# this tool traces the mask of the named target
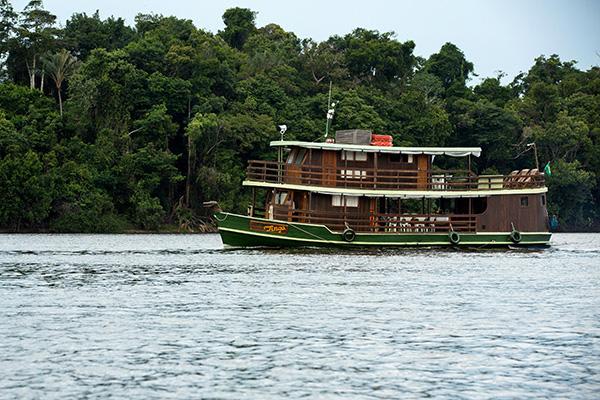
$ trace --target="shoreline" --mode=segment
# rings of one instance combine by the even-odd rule
[[[181,235],[192,235],[215,234],[219,233],[217,228],[215,227],[204,231],[183,231],[166,229],[152,230],[141,230],[143,229],[126,230],[118,232],[87,232],[83,231],[71,232],[65,232],[46,230],[22,230],[18,231],[10,230],[4,230],[0,229],[0,234],[13,234],[17,235],[36,234],[41,234],[56,235],[69,234],[82,235],[86,234],[91,235],[149,235],[153,234],[160,235],[170,234]],[[574,231],[561,231],[549,232],[552,234],[575,234],[596,233],[600,233],[600,230],[578,230]]]
[[[70,232],[56,231],[45,229],[39,229],[21,230],[17,231],[0,229],[0,234],[58,234],[79,234],[116,235],[147,234],[171,234],[190,235],[213,234],[219,233],[216,227],[211,227],[202,231],[195,231],[172,229],[144,230],[142,229],[131,229],[115,232],[97,232],[75,231]]]

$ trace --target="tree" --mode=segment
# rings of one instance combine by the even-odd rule
[[[435,75],[420,71],[414,75],[409,84],[410,88],[419,92],[424,96],[426,102],[432,102],[443,97],[444,89],[443,85],[440,79]]]
[[[104,20],[101,19],[98,10],[93,15],[89,16],[85,13],[75,13],[66,22],[63,34],[63,38],[67,47],[81,60],[85,60],[92,50],[99,48],[110,50],[119,49],[124,47],[135,38],[135,31],[130,27],[125,25],[125,21],[121,18],[116,18],[110,17]]]
[[[561,111],[558,116],[555,122],[547,124],[545,128],[539,127],[533,128],[533,138],[544,156],[553,161],[561,159],[569,162],[576,161],[579,150],[591,146],[592,142],[588,135],[589,129],[585,122],[571,116],[565,111]]]
[[[565,76],[576,71],[574,68],[576,61],[562,62],[557,54],[554,54],[547,58],[543,55],[535,59],[535,63],[523,79],[526,89],[535,82],[543,82],[551,85],[555,85],[561,82]]]
[[[575,229],[581,227],[589,228],[594,217],[598,217],[593,212],[592,197],[591,193],[595,185],[593,174],[582,169],[579,161],[569,162],[560,160],[552,165],[552,175],[546,179],[549,187],[548,197],[549,212],[557,214],[562,225],[565,230]]]
[[[43,8],[43,2],[40,0],[31,0],[20,15],[20,24],[17,29],[17,37],[18,45],[22,47],[26,52],[26,63],[30,84],[30,88],[36,88],[36,82],[35,78],[38,73],[38,62],[41,56],[51,48],[55,42],[58,31],[54,27],[56,16]],[[43,91],[43,80],[44,74],[42,70],[40,87]]]
[[[412,75],[416,62],[413,52],[415,45],[412,41],[401,43],[394,39],[394,32],[379,33],[378,31],[359,28],[344,37],[341,43],[347,68],[354,77],[362,81],[381,81],[388,82],[396,80],[405,80]]]
[[[338,82],[348,78],[348,72],[344,64],[343,54],[327,42],[316,43],[311,39],[306,39],[302,41],[302,47],[301,60],[307,70],[314,81],[318,86],[326,77],[328,81],[334,81]]]
[[[511,88],[506,86],[502,86],[500,80],[501,76],[496,78],[487,78],[483,80],[480,84],[474,87],[474,93],[480,97],[485,99],[494,104],[500,107],[504,107],[505,104],[514,97]]]
[[[500,171],[508,171],[511,167],[512,158],[519,152],[515,144],[519,143],[522,130],[522,124],[516,112],[499,107],[486,100],[473,101],[462,99],[453,102],[452,118],[455,128],[455,134],[450,144],[457,146],[471,146],[475,144],[482,147],[483,151],[481,157],[476,161],[481,171],[494,166]]]
[[[203,114],[199,113],[195,115],[186,128],[188,156],[187,169],[187,175],[185,191],[185,204],[188,208],[190,205],[190,199],[191,185],[195,168],[196,158],[196,143],[201,141],[210,131],[218,131],[219,123],[215,114]],[[203,149],[204,154],[209,154],[221,143],[218,137],[210,147]]]
[[[72,54],[65,49],[61,49],[58,53],[46,55],[42,60],[45,69],[53,81],[57,92],[59,103],[60,115],[63,116],[62,88],[65,81],[67,79],[73,74],[78,64],[77,59],[71,55]]]
[[[150,110],[142,119],[135,121],[134,126],[138,132],[134,132],[135,141],[141,144],[140,147],[149,143],[154,143],[161,147],[166,151],[169,151],[169,139],[173,137],[177,131],[178,126],[173,122],[171,116],[167,113],[167,108],[165,104],[152,107]]]
[[[222,18],[225,25],[225,29],[219,33],[227,43],[232,47],[241,50],[249,36],[256,30],[255,22],[256,12],[251,11],[250,9],[235,7],[225,11]]]
[[[464,86],[470,75],[473,73],[474,67],[472,63],[466,60],[463,52],[455,45],[448,42],[443,45],[438,53],[433,54],[426,62],[424,68],[425,72],[435,75],[440,79],[447,90],[454,85],[460,87]]]
[[[338,101],[336,109],[336,117],[334,121],[335,129],[352,129],[356,128],[380,130],[381,131],[385,123],[378,114],[376,109],[365,101],[355,90],[351,90],[339,94],[340,101]]]
[[[0,79],[3,78],[5,59],[6,55],[9,50],[9,40],[16,27],[17,16],[9,0],[0,0]]]
[[[23,225],[30,226],[35,225],[43,221],[49,215],[53,191],[51,187],[51,181],[44,172],[43,167],[38,155],[30,150],[21,154],[12,154],[0,160],[0,185],[3,189],[0,193],[0,226],[11,226],[18,232]]]

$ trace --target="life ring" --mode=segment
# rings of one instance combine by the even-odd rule
[[[349,228],[347,228],[347,229],[343,231],[342,236],[344,240],[348,242],[352,242],[355,239],[356,235],[355,231]]]
[[[510,238],[514,243],[518,243],[522,240],[522,236],[520,232],[516,230],[512,230],[510,234]]]
[[[459,233],[454,231],[450,231],[448,235],[450,242],[455,245],[459,244],[461,239]]]

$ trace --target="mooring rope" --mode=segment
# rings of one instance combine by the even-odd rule
[[[308,235],[324,241],[326,241],[328,240],[324,238],[312,233],[307,231],[303,229],[298,226],[294,225],[289,225],[300,231]]]

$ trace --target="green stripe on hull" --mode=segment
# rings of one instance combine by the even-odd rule
[[[357,233],[355,238],[351,243],[343,240],[341,233],[333,232],[323,225],[318,225],[280,221],[274,221],[226,213],[219,213],[214,216],[218,220],[219,232],[225,245],[239,247],[259,246],[276,247],[305,246],[335,247],[374,246],[389,247],[412,246],[454,246],[446,233],[433,233],[429,232],[417,233]],[[502,246],[515,245],[510,238],[510,232],[505,233],[461,233],[459,246]],[[522,239],[518,246],[544,246],[549,244],[551,234],[544,232],[527,233],[522,231]],[[287,232],[283,234],[264,232],[250,229],[250,220],[283,225],[287,226]]]

